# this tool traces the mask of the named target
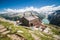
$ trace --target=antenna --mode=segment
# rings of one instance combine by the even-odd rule
[[[31,14],[32,16],[32,11]]]
[[[34,16],[32,13],[31,11],[31,16]]]

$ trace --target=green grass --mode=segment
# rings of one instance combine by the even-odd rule
[[[60,27],[55,25],[50,24],[46,26],[50,26],[48,27],[52,30],[53,34],[58,35],[60,35]]]
[[[16,33],[22,35],[28,39],[29,40],[34,40],[34,39],[31,35],[28,30],[22,27],[17,27],[17,29],[23,31],[23,33]]]
[[[35,31],[34,34],[38,36],[38,38],[39,36],[41,40],[54,40],[51,36],[41,32],[43,34],[42,36],[39,32],[41,31]],[[44,36],[43,37],[43,35],[44,35]]]
[[[8,37],[0,37],[0,40],[12,40]]]
[[[2,21],[0,19],[0,25],[6,26],[5,27],[9,30],[10,30],[10,33],[16,33],[17,32],[17,34],[23,36],[25,39],[30,40],[34,40],[34,39],[31,34],[30,34],[28,30],[30,29],[27,29],[21,26],[14,26],[14,24],[8,22]],[[45,33],[41,32],[43,35],[46,35],[44,36],[42,36],[39,32],[41,31],[34,31],[34,34],[40,38],[42,40],[54,40],[52,35],[49,35]],[[60,33],[60,30],[56,28],[55,29],[55,25],[49,25],[51,24],[47,25],[47,27],[48,25],[50,29],[51,27],[51,29],[53,33],[53,34],[60,35],[59,31]],[[10,38],[6,37],[1,38],[0,36],[0,39],[3,40],[6,38],[6,40],[8,40]],[[20,30],[24,32],[22,33],[16,31]],[[10,28],[11,28],[12,29],[10,29]]]
[[[60,31],[56,29],[51,28],[53,33],[57,35],[60,35],[59,31],[60,33]]]
[[[23,31],[23,33],[16,33],[19,35],[23,35],[24,38],[28,40],[34,40],[34,39],[31,34],[30,34],[28,30],[21,26],[14,26],[14,24],[8,22],[2,21],[0,21],[0,24],[4,26],[9,30],[10,30],[10,34],[11,33],[15,33],[19,30]],[[11,28],[12,29],[10,29],[10,28]]]
[[[10,38],[5,35],[0,34],[0,40],[11,40],[11,38]]]

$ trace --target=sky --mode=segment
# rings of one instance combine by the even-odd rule
[[[0,13],[5,13],[1,11],[10,12],[18,12],[23,11],[21,12],[28,10],[41,11],[45,10],[44,11],[44,12],[47,11],[55,10],[59,9],[60,11],[60,0],[0,0]]]
[[[35,7],[39,8],[40,7],[50,5],[57,5],[55,6],[60,5],[60,0],[0,0],[0,9],[9,8],[15,9],[28,7],[32,6]]]

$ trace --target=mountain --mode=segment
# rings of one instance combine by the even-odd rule
[[[13,13],[13,12],[10,12],[10,13],[4,13],[4,14],[0,14],[0,16],[7,19],[15,21],[19,19],[24,16],[24,13],[25,13],[26,16],[30,16],[31,15],[31,12],[34,15],[38,16],[40,20],[40,19],[43,20],[44,18],[46,18],[46,14],[47,14],[48,19],[50,21],[51,24],[60,25],[60,10],[57,10],[54,12],[53,10],[52,13],[50,12],[50,15],[49,12],[45,13],[45,12],[41,12],[39,13],[37,11],[32,11],[32,10],[31,11],[19,12],[19,13]],[[48,15],[49,14],[49,15]]]
[[[8,13],[0,14],[0,16],[7,19],[16,21],[18,19],[22,17],[23,17],[24,13],[25,13],[26,17],[27,16],[31,15],[32,12],[32,15],[36,15],[37,16],[41,19],[43,19],[45,16],[45,14],[36,12],[37,11],[24,11],[26,12],[15,13]]]
[[[7,14],[0,14],[0,17],[2,17],[6,19],[13,20],[15,20],[20,17],[15,14],[9,14],[5,13]]]
[[[53,13],[49,15],[48,14],[48,18],[51,24],[60,25],[60,10],[58,10]]]

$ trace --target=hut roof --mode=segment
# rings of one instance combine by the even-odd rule
[[[29,21],[33,20],[39,17],[36,16],[30,16],[26,17],[23,17]]]

